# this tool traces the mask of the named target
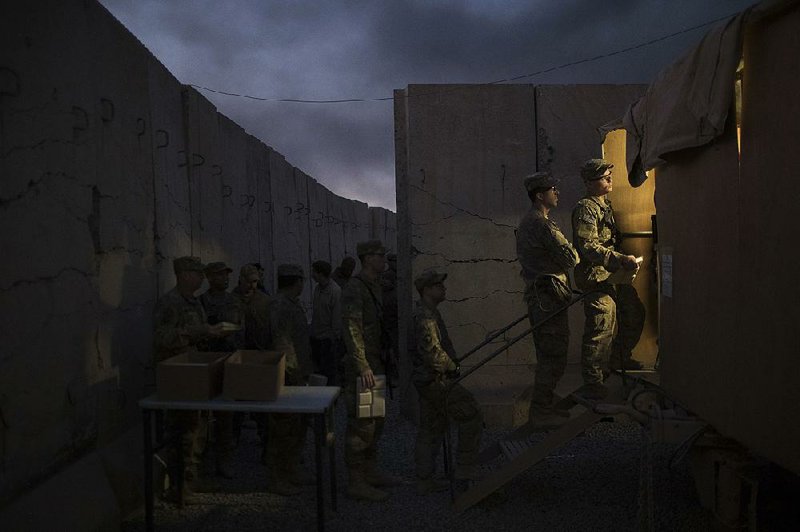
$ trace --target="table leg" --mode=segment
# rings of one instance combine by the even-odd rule
[[[329,452],[330,482],[332,505],[333,512],[338,512],[338,496],[337,487],[336,464],[336,454],[335,450],[336,444],[335,439],[327,442],[327,426],[326,429],[326,441],[329,445]],[[332,418],[329,410],[327,418],[331,421],[331,427],[334,427]]]
[[[154,531],[154,504],[153,481],[153,452],[151,411],[147,409],[143,409],[143,439],[144,447],[143,451],[144,457],[144,473],[145,515],[145,529],[149,532]]]
[[[322,459],[322,446],[324,445],[325,431],[325,414],[315,415],[315,448],[316,470],[317,494],[317,528],[320,532],[324,530],[324,489]]]

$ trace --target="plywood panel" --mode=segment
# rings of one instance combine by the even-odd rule
[[[741,221],[739,246],[740,268],[735,290],[739,296],[741,313],[737,328],[740,340],[736,365],[731,365],[729,386],[735,414],[727,418],[726,429],[757,452],[800,474],[800,389],[797,385],[797,377],[800,373],[800,338],[795,327],[800,321],[800,308],[797,304],[797,267],[800,257],[793,228],[797,225],[798,201],[800,197],[800,159],[796,156],[800,134],[800,80],[793,62],[800,54],[800,9],[796,8],[789,13],[766,21],[751,28],[746,37],[744,62],[741,170],[739,196]]]

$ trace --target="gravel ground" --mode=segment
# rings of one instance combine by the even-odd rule
[[[381,461],[387,470],[405,479],[406,483],[391,490],[391,497],[386,503],[365,503],[349,500],[345,494],[346,480],[342,446],[346,417],[341,401],[336,412],[339,495],[339,512],[330,511],[330,493],[326,486],[326,529],[340,531],[378,528],[383,531],[400,530],[637,530],[637,519],[641,442],[639,426],[633,422],[599,423],[546,459],[511,481],[502,495],[497,495],[461,514],[451,511],[448,491],[422,497],[415,494],[413,472],[414,425],[400,416],[398,402],[388,402],[389,416],[381,444]],[[201,494],[202,504],[179,509],[172,504],[156,501],[157,530],[177,531],[232,530],[243,531],[284,530],[316,530],[315,487],[309,487],[299,496],[287,498],[265,492],[266,479],[265,468],[260,463],[260,444],[254,427],[245,425],[236,455],[236,478],[232,480],[211,478],[213,457],[207,457],[205,467],[210,487],[209,492]],[[699,504],[685,463],[671,472],[666,465],[675,447],[657,444],[653,446],[656,530],[706,530],[712,527],[709,517]],[[122,531],[129,532],[144,530],[143,511],[124,521]],[[304,462],[311,471],[314,465],[312,440],[310,432]],[[505,432],[486,432],[484,445],[503,436]]]

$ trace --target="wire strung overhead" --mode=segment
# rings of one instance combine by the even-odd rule
[[[721,17],[672,33],[607,53],[577,60],[550,67],[533,72],[503,79],[492,81],[485,84],[496,84],[517,81],[575,66],[592,62],[611,57],[649,46],[689,32],[697,30],[736,16],[739,12]],[[218,94],[249,99],[258,101],[312,104],[333,104],[363,102],[373,102],[392,101],[394,97],[329,99],[313,99],[261,97],[224,91],[194,84],[188,84],[194,88]],[[424,96],[423,92],[413,96]]]

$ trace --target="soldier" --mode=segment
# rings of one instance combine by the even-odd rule
[[[199,297],[207,318],[207,322],[211,325],[226,322],[240,324],[240,305],[238,299],[232,294],[227,291],[229,283],[229,276],[232,271],[224,262],[214,262],[208,264],[205,269],[205,275],[210,288]],[[234,414],[229,412],[213,412],[216,453],[216,474],[229,479],[234,477],[231,462],[235,445],[233,436]],[[236,350],[239,342],[236,335],[232,334],[223,338],[211,338],[203,342],[202,350],[213,352],[227,352],[231,353]]]
[[[312,354],[316,371],[326,376],[330,386],[338,386],[338,366],[340,357],[341,331],[342,326],[341,313],[341,290],[339,286],[330,280],[331,264],[325,261],[315,261],[312,265],[312,277],[317,284],[313,293],[313,298],[311,332],[311,340]]]
[[[223,262],[213,262],[206,265],[205,275],[209,285],[208,290],[200,295],[199,299],[206,313],[208,323],[212,325],[222,322],[240,324],[240,304],[236,296],[228,292],[230,272],[234,271]],[[234,352],[237,347],[236,335],[231,335],[225,338],[213,339],[205,342],[204,351]]]
[[[331,277],[341,289],[343,289],[351,277],[356,265],[355,259],[353,257],[347,256],[342,259],[340,266],[335,269]]]
[[[205,267],[197,257],[184,256],[173,260],[173,266],[177,281],[176,286],[159,299],[154,310],[154,360],[156,364],[163,360],[198,348],[201,342],[213,338],[222,338],[228,334],[220,324],[212,325],[208,324],[205,312],[200,302],[193,294],[202,286]],[[181,449],[184,459],[184,479],[182,499],[184,503],[190,504],[196,502],[193,492],[193,486],[197,479],[197,467],[200,458],[199,433],[201,413],[197,411],[168,411],[168,423],[170,432],[179,434]],[[173,475],[181,472],[173,471]]]
[[[267,349],[271,341],[270,332],[269,314],[270,296],[259,289],[259,283],[261,279],[261,275],[257,267],[253,264],[247,264],[241,267],[237,286],[232,292],[239,302],[242,322],[244,328],[243,343],[242,347],[246,349],[256,349],[263,350]]]
[[[452,385],[448,396],[449,379],[458,377],[459,367],[455,361],[456,355],[446,327],[437,307],[445,299],[446,293],[444,281],[448,275],[429,271],[420,275],[414,282],[420,297],[413,312],[413,338],[410,344],[414,350],[412,379],[419,394],[420,414],[415,450],[417,482],[417,492],[421,495],[449,488],[449,483],[434,479],[436,456],[445,432],[448,416],[458,424],[458,441],[457,464],[454,474],[456,479],[473,480],[478,478],[476,463],[482,431],[483,416],[473,395],[460,384]]]
[[[399,480],[377,469],[377,444],[384,426],[384,418],[356,418],[356,379],[360,379],[364,388],[375,387],[375,374],[385,374],[385,364],[382,357],[383,341],[380,275],[386,267],[385,249],[378,239],[357,244],[357,251],[362,267],[358,274],[352,277],[345,287],[342,294],[343,338],[346,346],[344,395],[347,408],[348,420],[345,447],[345,459],[349,471],[348,495],[355,499],[375,501],[382,501],[388,498],[388,493],[377,488],[397,485]]]
[[[304,311],[298,301],[304,287],[304,275],[301,267],[293,264],[280,264],[277,269],[278,291],[270,306],[270,320],[272,335],[271,349],[286,354],[285,384],[291,386],[305,385],[312,370],[308,328]],[[269,434],[266,451],[269,478],[268,491],[285,496],[295,495],[301,492],[299,486],[313,482],[309,475],[302,473],[299,468],[300,460],[304,446],[306,431],[306,425],[301,415],[295,414],[270,414],[268,418]]]
[[[605,196],[612,190],[612,164],[602,159],[590,159],[581,166],[581,174],[586,190],[586,196],[578,202],[572,213],[573,235],[574,244],[582,261],[575,270],[575,280],[578,288],[586,291],[601,290],[584,298],[584,308],[586,320],[582,346],[583,379],[585,384],[583,392],[586,397],[594,399],[603,398],[608,392],[603,383],[603,371],[607,369],[610,349],[626,368],[640,369],[641,365],[631,359],[631,351],[639,341],[644,324],[645,310],[633,285],[614,285],[606,281],[612,273],[621,269],[634,270],[639,266],[634,256],[620,252],[621,237],[610,202]],[[618,332],[614,338],[614,325],[618,323]]]
[[[530,210],[522,219],[516,234],[518,259],[522,268],[521,275],[525,283],[525,299],[531,324],[535,328],[533,333],[537,362],[534,385],[529,414],[529,422],[540,428],[551,428],[562,423],[570,415],[567,411],[554,408],[553,401],[555,388],[565,371],[569,338],[568,312],[564,311],[537,326],[545,318],[571,301],[568,271],[578,263],[578,254],[564,236],[555,222],[549,218],[550,211],[558,205],[559,195],[557,183],[548,172],[537,172],[525,178],[524,185],[532,205]]]

